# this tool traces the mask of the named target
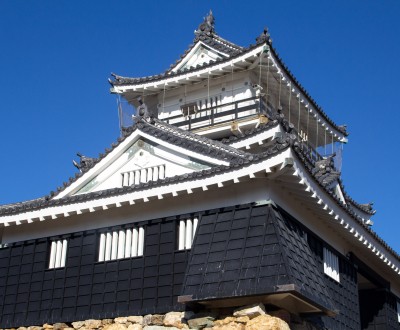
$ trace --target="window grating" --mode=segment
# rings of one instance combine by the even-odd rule
[[[133,257],[142,256],[144,248],[144,227],[139,227],[137,228],[122,229],[99,234],[100,236],[99,251],[98,260],[99,262]]]
[[[48,268],[51,269],[65,267],[67,250],[67,246],[68,244],[67,239],[62,239],[64,240],[60,240],[52,241],[51,244],[50,251],[49,264]]]
[[[400,324],[400,301],[397,301],[397,313],[398,321]]]
[[[325,274],[338,282],[340,282],[339,268],[339,263],[338,256],[328,249],[324,247],[323,251],[324,265],[324,272]]]
[[[179,222],[178,243],[178,248],[179,250],[190,249],[192,246],[193,240],[197,227],[198,222],[198,218],[194,218],[192,219],[180,220]]]

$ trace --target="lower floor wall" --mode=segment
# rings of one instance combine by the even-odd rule
[[[178,303],[178,296],[182,295],[182,287],[191,257],[191,249],[179,249],[179,223],[188,219],[197,219],[200,224],[204,215],[221,214],[220,218],[230,216],[227,210],[238,209],[242,213],[249,208],[265,208],[270,206],[263,205],[259,206],[247,204],[164,218],[155,219],[133,224],[144,228],[144,240],[143,255],[134,257],[98,262],[101,233],[132,228],[131,224],[78,232],[14,243],[0,249],[0,328],[5,328],[61,322],[70,323],[78,320],[97,319],[110,319],[132,315],[163,314],[173,311],[180,312],[185,310],[185,305]],[[301,237],[303,244],[308,244],[307,250],[313,251],[311,257],[322,277],[333,304],[338,313],[336,317],[321,316],[307,317],[308,322],[321,329],[379,329],[400,329],[396,308],[397,300],[389,291],[382,291],[378,299],[374,299],[376,292],[360,291],[357,278],[357,267],[347,258],[338,254],[340,282],[324,275],[323,248],[327,245],[297,220],[287,215],[278,226],[285,226],[284,233],[288,242],[294,237]],[[51,243],[55,240],[68,240],[68,246],[64,267],[48,269],[51,256]],[[293,257],[288,259],[288,263],[298,262],[299,251],[293,251]],[[258,215],[256,232],[263,229],[262,217]],[[265,235],[264,248],[274,249]],[[243,245],[250,259],[253,250]],[[221,251],[222,256],[228,249],[227,245]],[[234,223],[243,220],[232,218]],[[271,272],[275,266],[271,264]]]
[[[71,322],[78,319],[99,318],[109,318],[131,314],[164,313],[171,310],[182,310],[184,306],[176,304],[187,263],[188,250],[177,251],[175,247],[176,219],[160,219],[143,223],[146,233],[144,251],[144,255],[139,257],[113,260],[105,262],[98,262],[99,231],[88,231],[68,234],[61,237],[68,239],[68,249],[65,267],[52,269],[48,269],[48,262],[52,237],[16,243],[0,250],[0,327],[12,327],[30,324],[39,324],[57,322]],[[120,229],[114,226],[113,230]]]

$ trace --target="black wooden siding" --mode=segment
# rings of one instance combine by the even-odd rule
[[[336,317],[332,318],[328,317],[320,317],[312,319],[314,322],[324,326],[329,329],[349,330],[360,329],[360,319],[357,274],[356,270],[353,264],[336,252],[335,253],[339,259],[339,263],[340,283],[336,281],[328,276],[324,275],[324,281],[330,295],[339,313]],[[320,270],[323,274],[323,251],[324,243],[318,238],[311,234],[309,234],[308,240],[311,248],[314,254]],[[330,246],[330,250],[334,251]]]
[[[189,251],[176,251],[176,217],[140,223],[145,226],[145,244],[143,257],[128,258],[104,262],[97,262],[98,255],[99,235],[103,230],[95,230],[54,237],[52,239],[68,238],[68,246],[66,268],[47,269],[51,239],[41,239],[11,244],[9,247],[0,249],[0,328],[6,328],[56,322],[67,322],[92,318],[110,318],[119,316],[152,313],[161,313],[173,310],[181,310],[185,306],[176,303],[180,292]],[[109,230],[117,229],[120,227],[113,227]]]
[[[144,256],[103,262],[97,262],[100,233],[126,227],[130,225],[74,233],[66,235],[15,243],[0,249],[0,328],[6,328],[56,322],[68,322],[93,318],[97,319],[128,315],[143,315],[149,313],[162,313],[172,310],[183,310],[185,305],[177,304],[177,296],[183,295],[182,286],[189,260],[203,257],[189,250],[177,251],[177,225],[180,219],[186,219],[194,215],[185,215],[142,222],[135,225],[143,225],[145,229]],[[332,329],[361,329],[360,320],[356,271],[353,263],[339,255],[340,265],[340,284],[323,274],[322,248],[324,243],[301,224],[281,209],[266,212],[268,206],[241,205],[198,213],[200,231],[196,232],[195,244],[204,250],[213,245],[212,251],[208,251],[206,271],[191,278],[187,283],[193,290],[200,278],[208,292],[213,288],[224,295],[231,294],[232,282],[237,280],[237,258],[241,257],[241,265],[247,265],[246,283],[257,289],[257,276],[262,276],[266,287],[278,284],[289,275],[297,283],[304,283],[306,288],[304,294],[325,300],[325,290],[340,314],[334,318],[326,317],[312,317],[313,322]],[[364,329],[400,329],[396,312],[395,296],[385,291],[385,299],[378,309],[377,317]],[[66,268],[47,270],[51,240],[68,238]],[[225,259],[225,273],[222,279],[218,271],[211,270]],[[267,255],[260,259],[258,246],[261,240]],[[312,283],[313,279],[319,282],[322,277],[324,290]],[[254,257],[264,263],[252,266]],[[362,298],[367,304],[373,299],[366,296]],[[286,251],[275,253],[278,245]],[[243,241],[243,231],[247,233]]]
[[[360,291],[360,306],[363,312],[361,314],[361,324],[363,330],[396,330],[400,329],[400,324],[397,317],[397,309],[395,296],[385,290],[378,290],[375,289],[371,290],[364,290]]]
[[[226,208],[218,212],[203,216],[200,222],[193,245],[183,289],[183,295],[192,297],[193,301],[212,300],[261,294],[272,294],[277,292],[279,286],[296,285],[299,294],[326,310],[334,310],[320,271],[317,267],[311,251],[308,246],[305,231],[271,205],[263,205],[259,206],[247,205],[240,207]]]

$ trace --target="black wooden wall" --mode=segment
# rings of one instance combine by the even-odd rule
[[[97,262],[100,230],[79,232],[68,235],[40,239],[12,244],[5,248],[0,249],[0,328],[6,328],[63,321],[67,322],[92,318],[111,318],[117,316],[166,312],[172,310],[180,310],[185,306],[177,304],[177,297],[180,292],[189,251],[176,251],[176,229],[177,217],[150,221],[140,224],[145,226],[145,239],[144,256],[104,262]],[[68,247],[66,267],[57,269],[47,269],[51,239],[59,239],[64,237],[68,239]]]
[[[0,328],[5,328],[59,322],[68,322],[93,318],[110,318],[127,315],[143,315],[149,313],[163,313],[173,310],[183,310],[185,305],[177,304],[177,296],[182,295],[182,285],[190,256],[190,251],[177,251],[177,226],[180,216],[147,221],[140,223],[145,229],[144,256],[104,262],[97,262],[100,233],[105,230],[116,230],[130,225],[67,234],[67,235],[14,243],[4,248],[0,248]],[[361,324],[366,324],[365,318],[360,315],[356,270],[353,263],[339,254],[340,264],[340,284],[323,274],[322,249],[325,243],[299,222],[280,209],[286,224],[284,233],[290,238],[287,227],[304,234],[309,240],[301,239],[314,258],[314,263],[318,268],[324,280],[325,286],[335,306],[341,313],[334,318],[326,317],[314,317],[311,321],[331,329],[361,329]],[[203,216],[206,220],[205,226],[213,227],[214,236],[210,234],[208,240],[217,235],[224,235],[225,230],[233,231],[243,225],[243,218],[240,214],[249,214],[250,206],[243,205],[234,207],[205,211],[197,215],[201,224]],[[365,329],[400,329],[397,319],[395,297],[385,291],[384,300],[375,310],[377,318],[369,322]],[[58,269],[47,269],[51,241],[68,238],[68,247],[66,267]],[[225,246],[221,254],[226,255],[235,251],[233,237]],[[367,304],[374,300],[373,296],[364,291],[359,298]],[[299,247],[293,246],[294,255],[290,258],[294,263],[299,257]],[[255,220],[267,215],[252,212]],[[262,233],[266,247],[270,243],[266,234]],[[265,271],[273,270],[275,265],[269,264]],[[206,222],[212,219],[218,219],[218,224]],[[277,217],[277,229],[283,222]],[[229,228],[222,230],[226,223],[230,223]],[[224,219],[234,213],[234,219]],[[192,215],[181,215],[182,219],[186,219]],[[202,239],[207,239],[207,235],[202,235]],[[245,252],[251,254],[252,248]],[[298,260],[300,265],[305,261]],[[292,229],[290,222],[295,224]],[[216,252],[215,258],[219,258]]]
[[[371,289],[369,290],[364,290],[360,291],[360,307],[362,311],[361,316],[361,324],[363,330],[377,330],[381,329],[390,330],[396,330],[400,329],[400,325],[397,316],[397,307],[396,298],[391,293],[384,290]]]
[[[324,280],[334,304],[339,313],[335,318],[327,317],[315,318],[314,322],[322,325],[329,329],[351,330],[356,329],[360,329],[360,322],[359,301],[358,292],[357,273],[354,265],[344,258],[338,253],[339,261],[340,283],[327,276],[324,276]],[[315,255],[315,259],[319,265],[320,271],[323,272],[323,252],[324,242],[310,233],[308,239],[310,245]]]

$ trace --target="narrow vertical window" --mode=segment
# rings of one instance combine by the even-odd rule
[[[397,301],[397,311],[398,321],[400,324],[400,301]]]
[[[106,239],[106,235],[105,233],[101,233],[100,238],[99,254],[98,259],[100,261],[104,261],[105,259],[105,253]]]
[[[51,269],[65,267],[66,262],[67,248],[68,243],[66,239],[61,240],[53,241],[51,243],[50,250],[50,254],[48,268]]]
[[[178,231],[178,250],[190,249],[192,246],[193,241],[197,227],[198,222],[198,218],[194,218],[192,219],[180,220],[178,226],[179,226]]]
[[[323,250],[324,268],[324,272],[325,274],[338,282],[340,282],[339,264],[339,260],[337,255],[335,254],[330,250],[324,247]]]
[[[98,257],[99,262],[126,258],[133,257],[142,256],[144,249],[144,237],[145,235],[143,226],[136,228],[122,229],[100,234]]]

